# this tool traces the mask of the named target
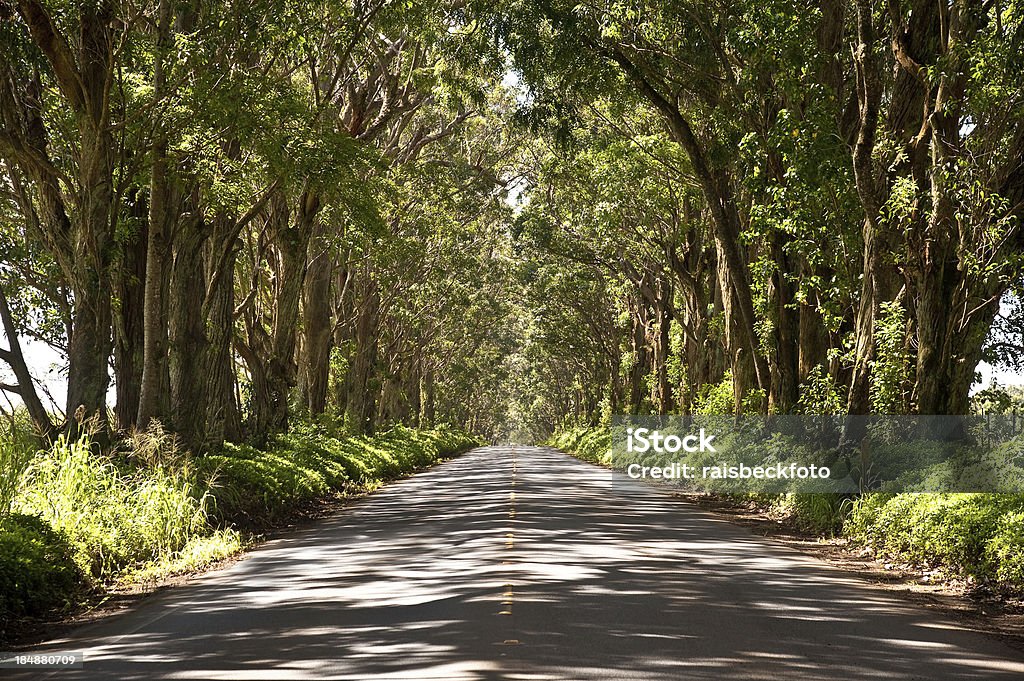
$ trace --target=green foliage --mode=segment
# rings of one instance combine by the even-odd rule
[[[207,532],[206,497],[196,486],[192,470],[185,464],[177,466],[158,465],[150,468],[119,467],[109,456],[103,456],[85,435],[74,443],[62,438],[48,451],[41,453],[26,470],[14,508],[23,513],[37,515],[56,530],[66,535],[75,552],[75,559],[84,572],[100,579],[110,579],[124,569],[144,563],[156,556],[175,552],[185,545],[191,537]]]
[[[753,414],[764,413],[767,409],[768,398],[766,390],[761,388],[752,388],[745,393],[741,402],[741,410],[743,414]]]
[[[44,615],[50,611],[68,607],[82,591],[84,577],[74,559],[73,550],[67,539],[38,517],[13,514],[0,521],[0,626],[0,634],[11,618]]]
[[[740,496],[772,509],[776,512],[790,517],[803,529],[819,533],[834,534],[840,530],[852,507],[852,503],[848,497],[835,494],[806,493],[770,494],[753,492]],[[546,444],[583,460],[607,466],[612,462],[610,454],[612,433],[609,427],[576,427],[563,430],[555,434]],[[763,443],[763,449],[755,455],[767,459],[775,458],[782,460],[792,453],[793,445],[780,438],[773,438]]]
[[[905,346],[906,328],[905,310],[898,301],[882,303],[879,318],[876,322],[876,357],[871,375],[870,394],[872,412],[879,414],[896,414],[905,413],[907,409],[905,387],[911,371],[910,362]]]
[[[845,400],[840,388],[834,377],[826,373],[822,365],[817,365],[812,370],[801,386],[800,395],[796,411],[801,414],[826,416],[843,414],[845,410]]]
[[[735,404],[732,373],[728,371],[718,384],[702,386],[694,405],[694,414],[712,416],[734,414]]]
[[[247,445],[226,445],[221,453],[199,457],[196,462],[202,479],[209,481],[212,496],[211,513],[220,521],[244,522],[252,526],[270,522],[292,511],[296,506],[344,489],[370,489],[384,482],[427,466],[480,443],[474,439],[450,428],[441,427],[428,431],[420,431],[398,426],[375,436],[337,438],[330,435],[324,426],[303,424],[295,427],[290,433],[277,436],[266,452]]]
[[[780,511],[791,517],[798,526],[805,530],[821,534],[832,535],[840,531],[852,508],[853,502],[846,496],[830,493],[789,493],[780,497],[773,505]]]
[[[993,579],[1017,587],[1024,586],[1020,547],[1024,536],[1021,521],[1024,516],[1024,495],[1008,495],[973,493],[935,494],[904,493],[896,495],[868,494],[856,502],[845,528],[846,533],[855,540],[866,544],[880,554],[890,558],[939,567],[952,574],[968,575],[978,579]]]
[[[19,417],[25,415],[20,409],[12,417],[12,421],[8,423],[6,428],[0,428],[0,521],[11,511],[11,506],[18,490],[18,484],[22,474],[34,454],[35,448],[34,438],[28,436],[28,431],[24,424],[19,422]]]
[[[607,466],[610,461],[611,438],[612,434],[611,429],[607,427],[579,427],[558,432],[549,440],[547,444],[589,462]]]
[[[983,359],[995,367],[1017,372],[1024,371],[1024,282],[1018,280],[1012,289],[1004,296],[983,350]],[[1024,401],[1024,396],[1018,396],[1018,402]]]
[[[1024,469],[1019,464],[1024,447],[1024,438],[1009,433],[1011,423],[988,423],[976,420],[976,432],[970,432],[975,441],[955,445],[949,442],[922,438],[912,431],[900,433],[892,421],[875,423],[871,428],[872,446],[863,448],[854,461],[854,468],[865,470],[869,479],[884,480],[880,492],[953,492],[966,490],[984,492],[1024,492]]]
[[[0,619],[40,615],[71,604],[92,585],[114,582],[141,582],[203,568],[242,549],[246,540],[230,525],[216,530],[210,521],[215,517],[225,522],[246,521],[251,530],[260,528],[313,499],[341,490],[367,490],[480,443],[448,426],[422,432],[398,426],[373,437],[337,439],[328,434],[329,427],[302,425],[278,438],[269,452],[231,444],[222,454],[189,460],[159,428],[131,435],[128,448],[117,456],[104,455],[85,437],[72,443],[61,438],[51,449],[38,453],[19,479],[13,506],[18,512],[0,521]]]
[[[1018,589],[1024,585],[1024,494],[952,493],[937,494],[911,493],[894,494],[872,493],[855,499],[843,494],[795,493],[779,494],[748,492],[740,496],[788,517],[804,530],[830,535],[840,532],[857,542],[867,545],[883,557],[937,567],[952,575],[967,575],[979,580],[992,580]],[[746,439],[734,433],[719,442],[719,449],[765,461],[786,462],[794,457],[805,463],[815,461],[813,453],[782,436]],[[610,463],[611,430],[607,428],[574,427],[562,430],[550,439],[548,444],[584,460],[605,465]],[[927,459],[933,453],[912,449],[898,456],[911,461]],[[692,465],[701,466],[698,456],[688,459]],[[995,458],[1005,458],[1009,453],[996,451]],[[724,488],[720,492],[733,496]]]
[[[994,384],[986,388],[978,391],[972,395],[971,400],[973,414],[995,415],[1018,414],[1024,413],[1024,386],[1003,386]]]
[[[985,549],[986,570],[993,574],[996,580],[1002,583],[1018,586],[1024,585],[1024,511],[1006,513],[1000,516],[997,522],[995,531],[987,543]]]
[[[194,536],[178,551],[168,554],[163,554],[135,569],[128,570],[120,577],[120,581],[126,583],[139,583],[158,580],[174,574],[185,573],[200,570],[237,553],[244,548],[245,542],[241,534],[232,528],[214,530],[209,536]]]

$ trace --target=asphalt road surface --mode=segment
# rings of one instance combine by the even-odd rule
[[[67,679],[340,679],[490,680],[605,679],[610,681],[700,679],[888,679],[1024,679],[1024,655],[991,638],[974,633],[819,562],[640,485],[546,448],[486,447],[392,485],[313,527],[268,543],[231,566],[143,601],[132,611],[86,627],[34,651],[85,651],[84,668],[24,676],[0,670],[0,677]]]

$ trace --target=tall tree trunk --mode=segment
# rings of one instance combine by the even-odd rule
[[[87,280],[78,282],[72,287],[75,300],[71,336],[68,346],[68,358],[69,366],[67,399],[65,412],[69,415],[68,427],[72,434],[80,433],[80,426],[86,419],[95,418],[102,424],[106,423],[106,394],[109,383],[108,362],[112,347],[111,332],[112,314],[109,288],[98,281],[98,276],[89,281],[89,276],[83,273],[82,278]]]
[[[817,306],[818,300],[805,300],[799,303],[798,342],[799,347],[798,370],[798,381],[802,383],[807,380],[813,370],[819,366],[825,367],[827,357],[826,353],[828,344],[828,331],[825,327],[824,320]],[[814,274],[808,271],[808,266],[806,262],[801,262],[801,270],[802,274]]]
[[[158,142],[154,152],[155,158],[151,176],[149,225],[146,248],[146,266],[143,302],[143,346],[142,377],[136,422],[140,428],[146,428],[153,417],[166,420],[168,412],[167,389],[165,378],[167,374],[168,324],[165,290],[170,283],[166,267],[169,254],[168,236],[171,232],[173,223],[172,208],[175,204],[172,198],[167,166],[166,139]]]
[[[375,375],[377,361],[380,306],[379,292],[375,283],[371,281],[358,313],[355,326],[354,343],[354,355],[349,373],[350,379],[347,383],[346,421],[357,435],[372,432],[375,420],[375,411],[379,388]]]
[[[194,213],[180,222],[172,248],[168,309],[168,358],[170,405],[170,418],[173,428],[187,447],[197,451],[202,448],[205,438],[205,405],[203,401],[202,374],[205,369],[202,359],[207,346],[201,307],[206,294],[205,269],[202,254],[205,227],[200,217]]]
[[[793,281],[788,280],[787,275],[795,270],[795,264],[785,251],[785,242],[777,235],[772,240],[772,249],[777,265],[773,285],[775,337],[775,346],[771,355],[771,368],[772,380],[769,395],[769,411],[776,414],[789,414],[796,404],[799,394],[798,376],[799,372],[799,314],[796,308],[796,294]]]
[[[314,194],[305,192],[300,196],[294,225],[290,225],[284,197],[280,195],[273,200],[271,206],[270,235],[276,249],[274,307],[269,356],[264,359],[268,395],[256,403],[267,412],[256,414],[256,437],[263,439],[269,432],[282,431],[287,428],[289,391],[296,384],[297,368],[295,360],[300,302],[306,273],[307,254],[315,217],[320,207],[320,198]]]
[[[143,317],[144,283],[146,276],[146,229],[142,229],[136,241],[122,245],[122,256],[113,278],[118,300],[114,328],[114,371],[116,392],[115,417],[119,429],[126,429],[135,424],[139,401],[143,371],[144,323]],[[144,200],[137,195],[132,210],[145,213],[146,207]],[[144,216],[135,214],[137,222],[144,224]]]
[[[406,425],[416,428],[420,427],[421,407],[421,394],[420,387],[422,383],[422,368],[423,362],[421,354],[417,352],[411,366],[411,370],[407,374],[404,389],[406,396],[407,407],[406,411],[407,417]]]
[[[435,381],[433,369],[427,369],[422,375],[420,383],[420,403],[421,409],[419,419],[419,428],[432,428],[435,424]]]
[[[858,43],[854,51],[859,103],[859,119],[857,136],[853,151],[853,163],[856,185],[865,213],[863,225],[863,255],[861,288],[854,329],[854,360],[847,407],[849,414],[867,414],[870,410],[870,374],[875,355],[875,325],[881,304],[886,298],[885,288],[881,279],[883,267],[882,256],[883,247],[879,222],[883,192],[872,158],[878,128],[882,95],[881,77],[876,33],[870,0],[857,0],[856,5]],[[857,440],[859,433],[848,432],[844,437]]]
[[[206,345],[203,358],[203,374],[204,433],[203,442],[205,450],[219,449],[224,441],[240,439],[241,431],[239,408],[235,400],[235,378],[232,342],[234,335],[234,273],[237,248],[235,244],[235,218],[228,214],[220,214],[215,219],[213,234],[206,252],[206,270],[211,273],[203,308],[205,313]],[[213,274],[219,266],[223,268],[219,277]],[[223,252],[229,253],[227,260],[220,260]]]
[[[151,170],[148,230],[146,246],[146,267],[143,306],[143,346],[142,377],[136,422],[140,428],[146,428],[152,418],[157,417],[166,420],[167,412],[166,360],[168,339],[165,293],[167,285],[168,235],[172,232],[174,221],[173,208],[175,200],[169,166],[167,135],[162,121],[157,121],[158,129],[152,152],[153,162]],[[166,79],[163,52],[170,47],[170,27],[172,19],[172,1],[160,0],[158,7],[156,48],[154,60],[154,95],[160,98],[166,89]]]
[[[330,365],[330,357],[333,341],[330,297],[333,272],[333,257],[330,249],[320,246],[314,238],[314,248],[318,251],[312,256],[306,276],[302,299],[302,335],[300,369],[300,395],[311,415],[321,414],[326,410]]]
[[[621,410],[623,395],[623,380],[621,375],[621,355],[618,351],[618,346],[616,343],[614,350],[609,358],[609,372],[610,376],[609,385],[609,407],[612,414],[618,414]]]
[[[659,414],[668,414],[672,412],[674,403],[672,386],[669,380],[668,364],[671,352],[670,344],[671,318],[670,306],[672,293],[671,287],[665,282],[659,281],[657,288],[658,296],[655,311],[655,337],[653,362],[656,374],[656,403]]]

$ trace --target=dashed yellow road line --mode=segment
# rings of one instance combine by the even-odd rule
[[[511,565],[513,561],[511,553],[515,547],[514,525],[516,516],[515,506],[516,502],[516,493],[510,489],[509,496],[509,530],[505,535],[506,560],[502,560],[502,565]],[[514,585],[510,582],[504,585],[501,601],[502,608],[497,614],[504,616],[512,616],[515,599]],[[515,488],[517,481],[517,463],[516,452],[512,449],[511,487]],[[503,640],[503,645],[518,645],[521,641],[513,638]]]

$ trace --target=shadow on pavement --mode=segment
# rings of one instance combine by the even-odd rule
[[[611,477],[611,473],[550,450],[532,447],[487,447],[396,484],[306,531],[271,542],[231,567],[143,602],[135,611],[80,630],[39,650],[86,650],[84,669],[53,671],[52,679],[610,679],[1024,679],[1022,656],[994,639],[968,632],[814,560],[673,500],[661,491]]]

